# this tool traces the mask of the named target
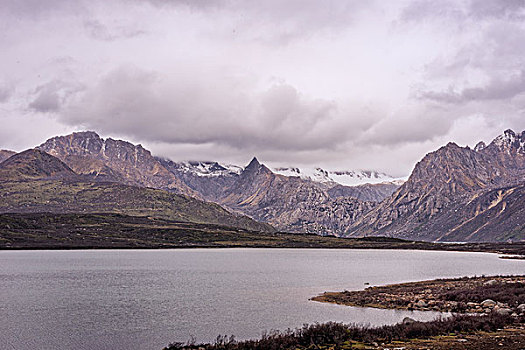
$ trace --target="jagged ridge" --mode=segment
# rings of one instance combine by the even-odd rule
[[[348,231],[346,235],[350,236],[383,235],[425,240],[472,241],[509,239],[510,240],[525,240],[525,230],[507,221],[511,219],[505,215],[495,215],[494,193],[500,193],[505,199],[510,193],[509,202],[501,201],[502,210],[516,213],[519,218],[517,224],[523,225],[521,210],[523,204],[520,200],[525,178],[525,131],[518,135],[511,130],[506,130],[503,135],[499,136],[487,146],[479,143],[474,150],[451,143],[427,155],[415,167],[407,182],[389,198],[358,220]],[[487,233],[488,228],[506,231]],[[508,187],[513,188],[512,192],[506,192]]]
[[[271,226],[257,222],[245,216],[233,214],[216,204],[203,202],[196,199],[162,190],[108,182],[86,181],[86,177],[77,174],[59,159],[39,150],[32,149],[16,154],[0,164],[0,213],[31,213],[40,212],[63,213],[120,213],[128,215],[149,216],[188,222],[216,224],[243,228],[258,231],[274,231]]]

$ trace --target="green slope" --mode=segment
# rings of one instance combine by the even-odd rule
[[[224,225],[259,231],[272,231],[273,227],[255,221],[245,216],[232,214],[216,204],[203,202],[192,198],[160,190],[123,185],[112,183],[101,183],[60,180],[39,180],[37,181],[16,181],[0,182],[0,213],[32,213],[39,212],[62,213],[117,213],[134,216],[148,216],[167,219],[171,220]]]

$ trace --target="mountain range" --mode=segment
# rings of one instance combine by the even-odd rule
[[[344,236],[384,235],[405,238],[444,241],[517,241],[525,239],[525,132],[517,134],[511,130],[507,130],[488,145],[480,143],[473,149],[450,143],[434,152],[427,154],[415,167],[408,180],[391,196],[357,220],[351,229],[346,232]]]
[[[251,217],[255,220],[269,224],[282,231],[323,233],[324,234],[338,234],[347,230],[357,217],[371,208],[398,188],[399,184],[390,182],[350,187],[342,185],[334,181],[315,181],[298,176],[286,176],[275,173],[254,158],[247,167],[224,165],[214,162],[177,162],[155,157],[140,145],[134,145],[125,141],[101,138],[96,132],[77,132],[66,136],[53,137],[36,148],[58,158],[70,167],[76,173],[90,180],[118,183],[134,186],[150,187],[192,197],[198,199],[219,204],[231,212]],[[374,176],[375,172],[369,172],[368,176]]]
[[[450,143],[427,155],[417,164],[406,182],[375,171],[328,171],[320,168],[304,169],[293,167],[270,169],[255,158],[245,167],[214,162],[177,162],[154,156],[140,145],[110,138],[104,139],[94,132],[81,132],[51,138],[33,150],[22,152],[0,151],[0,212],[115,212],[129,215],[152,216],[173,220],[220,224],[264,231],[306,232],[352,237],[373,236],[378,235],[430,241],[520,241],[525,239],[525,134],[508,130],[488,144],[480,143],[473,149]]]
[[[102,181],[95,176],[77,173],[59,159],[37,149],[31,149],[14,155],[0,163],[0,213],[116,213],[135,216],[144,216],[178,221],[232,226],[255,231],[272,232],[273,228],[266,224],[260,223],[245,216],[232,213],[215,204],[205,202],[186,196],[162,190],[114,182]]]

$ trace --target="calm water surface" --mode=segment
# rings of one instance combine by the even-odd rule
[[[525,261],[499,259],[495,254],[382,250],[239,249],[210,249],[176,250],[19,251],[0,251],[0,348],[12,349],[160,349],[173,341],[185,341],[192,337],[200,341],[210,341],[219,334],[236,335],[238,339],[257,337],[265,330],[293,328],[308,323],[330,321],[355,322],[375,325],[398,322],[407,316],[423,320],[434,318],[436,313],[398,311],[348,307],[312,302],[307,299],[322,292],[362,289],[365,282],[375,285],[436,278],[487,274],[521,274],[525,272]]]

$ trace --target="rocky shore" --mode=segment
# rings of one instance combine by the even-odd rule
[[[379,286],[372,286],[360,291],[327,292],[311,299],[317,301],[353,306],[412,310],[449,312],[453,315],[426,322],[417,321],[407,317],[400,323],[372,328],[353,324],[330,323],[307,325],[298,329],[281,332],[273,332],[258,339],[242,341],[237,341],[232,337],[218,337],[214,343],[197,344],[176,342],[167,346],[164,350],[266,350],[270,349],[291,350],[340,350],[353,349],[410,350],[421,349],[444,350],[494,350],[498,349],[515,350],[525,350],[525,275],[517,276],[467,277],[452,279],[444,279]]]
[[[502,315],[510,315],[516,317],[525,313],[525,275],[519,276],[468,277],[453,279],[440,279],[428,281],[406,283],[382,286],[372,286],[360,291],[326,292],[311,299],[315,301],[333,303],[351,306],[412,310],[449,312],[486,315],[492,312],[496,312]]]

